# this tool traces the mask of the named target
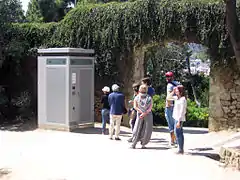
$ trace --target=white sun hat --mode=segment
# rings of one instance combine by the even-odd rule
[[[107,86],[106,86],[101,90],[104,92],[110,92],[110,88]]]

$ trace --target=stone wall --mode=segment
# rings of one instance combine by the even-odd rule
[[[232,60],[227,62],[217,63],[212,63],[211,67],[210,82],[209,107],[210,109],[209,128],[210,131],[228,130],[233,130],[235,131],[240,130],[240,69],[236,65],[237,64]]]
[[[235,169],[240,171],[240,147],[231,148],[227,147],[222,147],[220,150],[220,162],[223,163],[224,167],[230,167],[235,168]]]

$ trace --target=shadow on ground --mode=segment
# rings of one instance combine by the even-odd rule
[[[193,129],[185,128],[184,131],[185,134],[204,134],[208,133],[208,130],[204,129]],[[156,132],[169,133],[169,130],[167,128],[161,127],[154,127],[153,131]]]
[[[4,124],[0,124],[0,130],[5,131],[23,132],[28,131],[32,131],[37,129],[37,125],[36,121],[32,120],[26,120],[28,121],[16,122],[6,123]]]
[[[135,149],[149,150],[167,150],[171,148],[168,147],[146,147],[146,149],[138,148]]]
[[[102,132],[100,127],[95,127],[93,128],[81,128],[70,131],[74,133],[91,134],[101,134]],[[126,136],[124,135],[128,136],[129,134],[129,137],[131,133],[121,130],[120,135],[122,136]],[[106,136],[108,134],[107,132]]]
[[[4,178],[3,177],[8,175],[12,172],[9,170],[4,168],[0,168],[0,178]]]
[[[5,131],[12,131],[19,132],[32,131],[37,129],[37,124],[35,120],[26,120],[28,121],[17,122],[4,124],[0,124],[0,130]],[[101,134],[101,128],[97,127],[93,128],[86,128],[78,129],[71,132],[89,134]],[[185,130],[184,128],[184,133],[189,134],[204,134],[208,133],[208,130],[204,129],[192,129],[186,128]],[[153,130],[153,132],[169,133],[168,129],[163,127],[154,127]],[[121,130],[121,135],[129,137],[131,133]]]
[[[209,158],[216,161],[220,161],[220,157],[218,153],[214,152],[214,149],[211,147],[206,147],[202,148],[197,148],[189,149],[190,151],[194,151],[192,152],[188,152],[187,155],[196,156],[201,156]]]
[[[215,153],[208,152],[210,153],[204,152],[189,152],[191,153],[187,153],[187,155],[196,156],[201,156],[209,158],[216,161],[220,161],[220,157],[219,154]]]
[[[152,138],[151,141],[151,143],[161,143],[168,144],[168,141],[166,139],[162,138]]]

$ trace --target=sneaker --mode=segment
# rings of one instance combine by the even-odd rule
[[[108,138],[111,140],[113,140],[113,138],[111,137]]]
[[[142,149],[147,149],[146,146],[143,145],[141,148]]]
[[[130,144],[133,140],[133,138],[131,138],[127,140]]]
[[[122,140],[118,137],[115,137],[115,140]]]
[[[136,147],[132,145],[130,147],[131,149],[135,149]]]
[[[184,151],[177,151],[176,154],[179,155],[183,155],[184,153]]]

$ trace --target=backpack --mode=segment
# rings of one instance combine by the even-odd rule
[[[181,83],[176,84],[173,82],[168,82],[171,84],[175,87],[182,84],[179,84]]]

